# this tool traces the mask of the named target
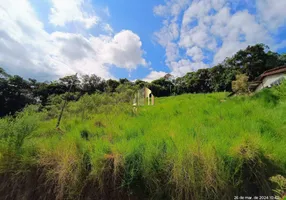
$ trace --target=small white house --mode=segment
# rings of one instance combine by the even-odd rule
[[[269,88],[275,85],[279,85],[285,78],[286,80],[286,66],[282,66],[282,67],[273,68],[273,69],[266,71],[257,78],[257,80],[251,83],[250,86],[256,93],[264,88]]]

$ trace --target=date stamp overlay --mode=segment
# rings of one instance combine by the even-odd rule
[[[234,196],[234,200],[284,200],[284,199],[278,196]]]

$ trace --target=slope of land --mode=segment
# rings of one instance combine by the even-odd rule
[[[14,119],[8,117],[0,119],[0,199],[141,199],[233,199],[235,195],[243,196],[274,195],[273,189],[278,187],[268,179],[279,174],[286,176],[286,100],[270,90],[266,90],[254,96],[226,98],[226,93],[202,94],[190,94],[156,99],[156,105],[140,107],[135,113],[131,106],[120,102],[117,97],[106,95],[83,96],[78,102],[69,103],[64,115],[60,129],[55,129],[56,122],[60,104],[51,106],[48,111],[36,112],[36,106],[29,107]]]

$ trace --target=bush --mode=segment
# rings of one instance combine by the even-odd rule
[[[281,84],[273,88],[273,90],[274,94],[278,96],[282,99],[286,99],[286,80],[284,80]]]
[[[264,89],[255,94],[253,97],[263,102],[265,104],[263,105],[270,106],[274,106],[278,104],[280,97],[281,96],[278,96],[276,92],[273,89],[265,88]]]
[[[237,93],[240,94],[247,93],[249,92],[248,87],[248,81],[249,77],[247,75],[243,74],[238,74],[240,75],[236,75],[236,80],[232,82],[232,90]]]

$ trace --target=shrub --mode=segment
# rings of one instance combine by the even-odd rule
[[[236,80],[232,82],[232,90],[237,93],[240,94],[247,93],[249,92],[248,87],[248,81],[249,77],[247,75],[243,74],[238,74],[240,75],[236,75]]]
[[[254,97],[255,98],[263,102],[264,104],[265,105],[274,106],[278,104],[280,98],[281,97],[277,95],[277,92],[275,95],[275,91],[274,93],[273,89],[264,88],[264,89],[255,94]]]

